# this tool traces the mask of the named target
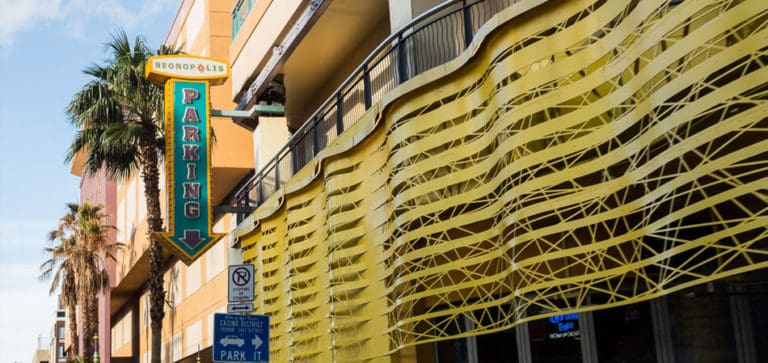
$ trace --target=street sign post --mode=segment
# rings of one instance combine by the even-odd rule
[[[252,315],[224,314],[216,313],[214,317],[214,338],[212,351],[213,361],[218,363],[241,362],[258,363],[269,362],[269,318],[265,315]]]
[[[251,264],[246,264],[242,265],[229,265],[229,278],[228,285],[229,289],[228,296],[228,301],[231,303],[251,303],[254,299],[254,282],[253,278],[254,272],[254,266]]]

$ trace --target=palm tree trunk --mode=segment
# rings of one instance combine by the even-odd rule
[[[79,354],[79,340],[77,332],[77,326],[76,305],[72,304],[73,305],[68,305],[68,312],[67,310],[69,325],[69,329],[71,349],[68,360],[71,360]]]
[[[82,325],[83,350],[82,354],[84,362],[92,363],[93,349],[92,339],[88,338],[92,336],[90,330],[91,322],[95,317],[90,314],[90,308],[91,300],[89,290],[85,287],[81,287],[80,290],[78,299],[81,303],[82,313],[82,317],[81,321]]]
[[[70,270],[65,276],[66,282],[61,289],[64,296],[68,311],[67,311],[69,326],[70,341],[71,347],[69,359],[74,359],[79,353],[79,342],[77,316],[77,300],[76,279],[73,271]],[[69,288],[64,289],[64,286],[69,286]]]
[[[158,242],[151,237],[150,254],[150,275],[148,284],[150,289],[151,347],[151,363],[161,363],[162,325],[162,321],[164,317],[164,312],[165,294],[163,286],[162,261],[163,257],[162,249]]]
[[[161,363],[162,323],[164,316],[165,293],[164,288],[163,268],[165,257],[161,246],[155,234],[163,231],[163,224],[160,211],[159,188],[158,156],[154,143],[157,131],[153,123],[149,120],[144,122],[144,134],[140,144],[142,168],[142,175],[145,187],[145,196],[147,203],[147,218],[148,224],[147,237],[150,242],[149,252],[150,268],[148,285],[150,291],[151,343],[151,363]]]
[[[84,362],[93,362],[93,353],[98,352],[98,348],[95,337],[98,335],[98,325],[99,321],[98,316],[98,295],[94,292],[89,296],[89,300],[88,304],[87,315],[91,317],[88,322],[88,332],[84,338],[86,341],[86,346],[90,345],[92,347],[91,351],[92,355],[92,360],[87,360]]]

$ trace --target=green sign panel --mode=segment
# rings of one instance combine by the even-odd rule
[[[208,81],[192,81],[169,79],[165,84],[165,127],[167,188],[169,201],[169,232],[161,234],[166,245],[185,263],[190,264],[223,236],[211,233],[212,217],[212,207],[210,203],[210,158],[209,91]]]

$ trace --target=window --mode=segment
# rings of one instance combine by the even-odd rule
[[[495,333],[480,335],[475,337],[478,357],[477,362],[518,363],[517,342],[516,332],[515,327],[507,330]]]
[[[226,308],[222,306],[218,309],[212,313],[208,315],[207,320],[207,339],[208,344],[213,344],[213,340],[214,314],[217,313],[227,313]]]
[[[745,295],[749,302],[750,309],[749,314],[753,332],[754,345],[757,350],[757,361],[768,362],[768,283],[763,282],[762,284],[752,284],[746,291]]]
[[[436,343],[436,354],[438,363],[476,363],[477,361],[475,354],[477,350],[473,349],[475,344],[474,337],[468,338],[458,338],[442,341]],[[464,315],[455,316],[453,322],[445,324],[445,334],[454,335],[467,331],[474,330],[474,323]]]
[[[696,286],[685,291],[669,295],[668,298],[675,362],[680,363],[709,362],[738,362],[736,342],[734,338],[734,329],[730,296],[717,289],[712,292],[708,291],[706,286]]]
[[[201,282],[201,260],[200,258],[187,267],[186,272],[186,296],[190,296],[200,288]]]
[[[129,183],[125,198],[126,217],[125,234],[125,242],[131,241],[133,239],[136,227],[136,219],[137,213],[136,209],[137,193],[137,181],[134,177]]]
[[[435,353],[438,363],[480,363],[484,362],[507,363],[518,363],[517,336],[515,328],[511,328],[500,332],[483,334],[464,338],[457,338],[435,343]],[[442,324],[445,333],[452,335],[474,330],[479,327],[492,325],[491,317],[500,315],[500,309],[510,309],[508,305],[498,307],[492,307],[456,316],[450,321],[433,321],[437,324]]]
[[[132,340],[132,312],[128,312],[122,319],[121,323],[123,328],[121,346],[122,346],[128,343]]]
[[[210,281],[212,279],[217,275],[223,271],[226,263],[224,253],[224,247],[227,241],[220,241],[213,246],[206,254],[206,281]]]
[[[143,311],[142,328],[146,328],[146,327],[150,326],[150,296],[148,291],[143,297],[143,302],[142,307]]]
[[[179,306],[183,300],[182,293],[181,274],[182,264],[179,260],[173,267],[169,269],[168,274],[165,279],[167,283],[166,292],[167,290],[167,299],[173,308]]]
[[[531,357],[534,362],[551,363],[576,363],[582,361],[581,342],[581,332],[579,324],[579,314],[573,313],[567,313],[565,314],[536,319],[528,323],[530,341]],[[541,313],[541,307],[530,307],[528,313],[534,316]]]
[[[121,321],[114,325],[112,329],[112,350],[116,350],[119,349],[122,345],[122,336],[123,330],[122,325],[122,321]]]
[[[138,201],[138,219],[139,223],[145,219],[147,211],[147,207],[145,194],[145,186],[144,181],[142,177],[138,177],[138,193],[137,197]]]
[[[194,42],[198,35],[201,29],[205,19],[205,1],[194,1],[192,6],[187,17],[186,30],[186,34],[187,42],[186,46],[188,47]]]
[[[635,304],[606,309],[597,310],[593,313],[598,356],[601,361],[616,362],[651,363],[656,361],[656,352],[654,341],[654,331],[650,305],[647,301]]]
[[[65,337],[65,328],[64,326],[60,326],[59,328],[58,326],[58,333],[57,335],[58,339],[63,340]]]
[[[187,356],[197,352],[199,346],[203,346],[202,337],[202,320],[200,320],[188,326],[185,330],[186,340],[186,344],[184,348],[184,355]]]
[[[128,242],[126,230],[125,215],[125,199],[118,201],[117,214],[117,228],[118,238],[120,242],[126,243]]]
[[[175,362],[177,360],[183,357],[182,354],[182,335],[183,334],[179,333],[175,335],[174,335],[172,340],[171,347],[172,358],[171,362]]]

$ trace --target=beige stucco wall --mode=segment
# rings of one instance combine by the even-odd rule
[[[258,73],[263,65],[270,56],[273,48],[281,34],[287,30],[286,28],[292,18],[299,12],[304,1],[298,0],[281,0],[274,3],[270,1],[257,2],[230,46],[230,60],[232,67],[232,95],[236,96],[242,91],[250,77]]]
[[[45,361],[50,361],[50,352],[46,349],[44,350],[40,349],[42,350],[37,350],[33,355],[32,362],[35,363],[39,363]]]
[[[388,0],[391,29],[393,33],[405,25],[412,19],[419,15],[444,1],[445,0]]]

